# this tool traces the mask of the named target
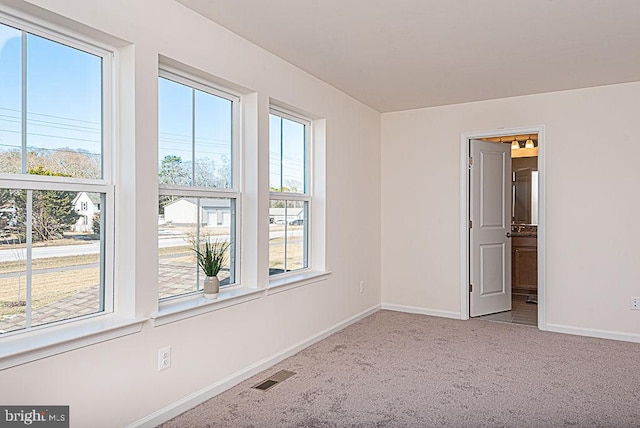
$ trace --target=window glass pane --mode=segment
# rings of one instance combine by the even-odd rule
[[[0,24],[0,173],[21,173],[21,125],[22,97],[21,34],[19,30]]]
[[[24,221],[19,218],[18,213],[25,210],[26,192],[6,189],[0,189],[0,319],[0,334],[26,328],[26,258],[24,230]]]
[[[159,78],[159,84],[158,105],[159,115],[158,119],[159,123],[159,184],[164,185],[191,185],[192,167],[192,145],[193,141],[192,115],[192,89],[167,79]]]
[[[306,232],[307,218],[305,206],[307,202],[299,201],[287,201],[287,224],[286,245],[287,249],[286,254],[286,271],[302,269],[307,267],[306,254]]]
[[[282,182],[281,159],[282,159],[281,140],[282,119],[278,116],[271,114],[269,116],[269,162],[270,184],[270,191],[282,191]]]
[[[227,188],[232,188],[231,152],[232,142],[232,101],[197,90],[195,90],[195,186]]]
[[[301,124],[287,119],[282,119],[282,167],[283,191],[298,193],[305,193],[305,126]]]
[[[270,200],[269,247],[269,274],[273,275],[300,269],[308,267],[308,202],[302,201]]]
[[[216,188],[232,188],[232,101],[190,87],[164,78],[159,78],[159,185],[193,186]]]
[[[28,33],[26,51],[27,63],[26,67],[27,111],[27,172],[41,167],[54,173],[73,177],[98,178],[102,177],[102,58]]]
[[[102,254],[102,230],[100,218],[103,199],[101,193],[50,191],[33,191],[33,225],[32,302],[32,326],[63,320],[104,311],[103,293]],[[52,229],[56,231],[54,235],[48,236],[47,229]]]
[[[235,282],[234,268],[235,252],[233,237],[235,228],[235,200],[227,198],[192,198],[175,195],[166,196],[162,195],[160,199],[158,230],[159,248],[159,291],[161,299],[198,291],[202,289],[205,276],[198,266],[194,249],[206,241],[230,242],[231,246],[227,251],[227,260],[218,275],[222,287]]]
[[[306,183],[305,140],[306,136],[305,125],[270,113],[270,132],[269,136],[270,158],[270,191],[281,192],[306,193]]]
[[[272,275],[285,272],[285,256],[286,234],[286,201],[282,200],[270,200],[269,219],[269,274]]]
[[[0,330],[7,331],[39,325],[104,311],[103,249],[104,233],[101,226],[100,210],[104,205],[104,195],[99,193],[43,190],[25,191],[0,189],[2,239],[0,243],[0,309],[2,313],[0,320]],[[29,199],[32,206],[31,263],[30,270],[27,264],[26,223],[28,218],[27,209]],[[31,294],[27,292],[27,281],[31,282]]]
[[[235,228],[235,221],[234,217],[235,209],[233,200],[220,198],[200,198],[200,208],[202,209],[199,244],[206,242],[215,243],[233,243],[232,237],[232,232]],[[220,271],[217,275],[222,286],[235,282],[231,271],[233,248],[230,247],[226,252],[225,260]],[[200,271],[200,289],[204,280],[204,275]]]

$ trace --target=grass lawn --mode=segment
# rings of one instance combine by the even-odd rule
[[[71,234],[70,236],[65,235],[65,237],[60,239],[55,239],[47,241],[39,241],[33,242],[32,247],[47,247],[73,245],[81,245],[89,243],[95,241],[92,239],[74,239]],[[26,243],[23,242],[18,244],[10,243],[14,240],[15,236],[12,236],[8,238],[0,238],[0,249],[18,249],[26,247]],[[98,240],[97,238],[94,240]]]
[[[303,261],[304,251],[302,238],[297,238],[289,239],[287,243],[287,270],[295,270],[304,268]],[[285,250],[284,239],[283,237],[269,239],[269,268],[284,269]]]
[[[32,270],[36,271],[36,270],[56,268],[92,264],[99,263],[99,254],[88,254],[86,255],[46,258],[38,258],[32,260]],[[16,261],[3,262],[0,265],[0,274],[7,273],[24,272],[26,268],[26,260],[14,260]]]

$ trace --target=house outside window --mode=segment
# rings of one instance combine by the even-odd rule
[[[111,52],[72,37],[0,14],[0,165],[0,253],[3,257],[0,269],[0,335],[29,331],[33,328],[113,312],[113,262],[111,257],[114,241],[111,211],[104,211],[104,226],[97,235],[77,230],[77,226],[85,226],[85,218],[78,210],[87,211],[88,205],[75,205],[81,195],[99,201],[102,208],[113,207],[112,162]]]
[[[269,227],[269,275],[277,275],[309,268],[310,252],[309,240],[311,203],[310,163],[309,154],[311,150],[310,132],[311,122],[303,117],[272,106],[269,117],[269,166],[270,188]]]
[[[238,162],[236,150],[239,103],[239,96],[176,70],[161,68],[159,79],[159,117],[158,162],[159,200],[158,212],[159,276],[159,295],[161,300],[202,291],[205,277],[197,264],[194,250],[206,242],[230,242],[227,262],[218,275],[222,287],[238,283],[238,229],[236,225],[236,212],[239,198],[238,181],[235,176]]]

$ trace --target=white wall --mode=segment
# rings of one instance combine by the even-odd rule
[[[258,259],[256,272],[245,275],[242,280],[263,283],[267,279],[268,223],[268,107],[270,97],[326,120],[326,266],[332,273],[326,280],[159,327],[146,322],[143,332],[0,371],[0,404],[70,404],[72,427],[124,426],[223,379],[380,303],[380,114],[282,60],[214,24],[172,0],[35,0],[28,2],[1,0],[5,4],[22,7],[31,3],[122,40],[123,69],[120,74],[125,99],[119,100],[121,110],[120,125],[124,171],[119,177],[119,193],[132,204],[119,207],[119,233],[132,240],[119,256],[118,284],[135,286],[135,301],[122,303],[136,306],[139,316],[149,316],[156,310],[157,276],[157,256],[152,243],[157,240],[157,85],[158,55],[167,57],[249,89],[248,99],[256,108],[245,116],[248,121],[257,119],[257,127],[250,123],[245,127],[247,166],[245,173],[251,187],[265,190],[261,195],[247,193],[243,206],[261,214],[245,216],[244,231],[254,243],[243,246],[244,261]],[[172,368],[157,372],[157,349],[172,345]],[[365,293],[359,293],[359,280],[366,280]]]
[[[638,187],[640,183],[640,83],[627,84],[382,114],[382,303],[411,306],[434,311],[460,312],[460,135],[465,132],[534,125],[546,125],[546,203],[547,323],[550,328],[564,327],[622,333],[640,340],[640,312],[629,311],[629,296],[640,296],[640,278],[638,271],[640,229],[637,225],[640,202]],[[398,205],[411,207],[399,216]]]

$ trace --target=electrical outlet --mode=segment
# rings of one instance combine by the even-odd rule
[[[362,280],[361,282],[360,280],[359,289],[360,293],[363,293],[364,291],[364,280]]]
[[[630,300],[630,309],[632,310],[636,310],[640,311],[640,297],[631,297]]]
[[[159,349],[158,354],[158,371],[161,371],[167,369],[171,367],[171,346]]]

